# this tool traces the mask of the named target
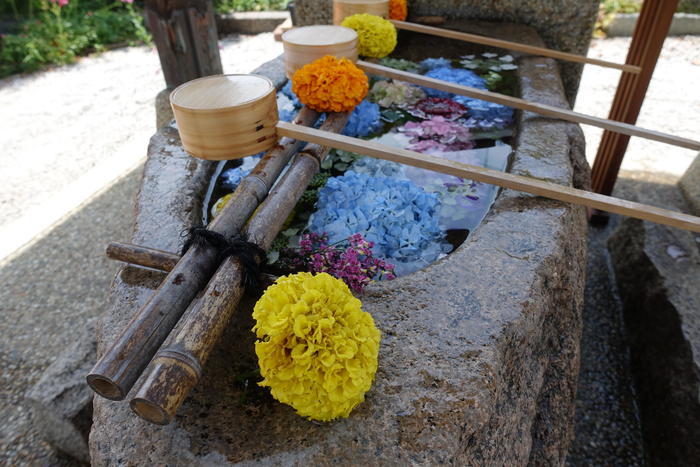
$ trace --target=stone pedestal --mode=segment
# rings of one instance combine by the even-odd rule
[[[158,93],[155,99],[156,119],[156,129],[158,129],[169,124],[174,118],[173,112],[170,103],[169,96],[173,89],[166,88]]]
[[[89,455],[87,443],[92,421],[92,405],[93,393],[85,381],[85,376],[95,363],[97,342],[96,333],[96,319],[91,319],[83,331],[76,336],[75,342],[49,366],[40,379],[26,394],[26,401],[32,409],[32,424],[41,434],[45,441],[57,449],[83,462],[89,462]]]
[[[309,422],[270,397],[267,391],[249,382],[256,368],[250,311],[256,297],[250,297],[239,308],[204,369],[203,377],[171,425],[159,427],[138,419],[125,403],[96,398],[90,445],[93,465],[165,464],[174,465],[315,465],[319,464],[366,465],[454,464],[459,465],[563,465],[571,435],[578,367],[587,231],[585,209],[505,189],[480,227],[454,253],[420,271],[397,280],[372,284],[361,298],[382,333],[378,373],[365,401],[346,419],[324,424]],[[179,232],[200,220],[202,198],[214,165],[187,157],[173,128],[163,126],[152,139],[137,205],[133,242],[177,252],[182,241]],[[582,131],[577,125],[518,112],[518,134],[511,172],[584,188],[589,183]],[[98,352],[103,352],[157,286],[164,275],[126,266],[119,270],[112,289],[110,314],[102,322]],[[556,63],[551,58],[518,58],[521,95],[551,104],[567,104]],[[257,71],[281,85],[284,79],[282,62],[278,60]],[[508,35],[536,42],[537,36],[531,28],[507,25]],[[500,31],[497,25],[482,25]]]
[[[687,203],[689,208],[694,215],[700,216],[700,153],[698,155],[679,181],[678,185]]]
[[[630,341],[632,371],[635,379],[638,402],[640,409],[645,451],[649,465],[691,465],[700,458],[700,252],[697,234],[634,219],[625,219],[609,243],[619,290],[624,306],[625,325]]]

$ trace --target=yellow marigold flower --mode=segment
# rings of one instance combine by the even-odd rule
[[[378,16],[367,14],[357,14],[346,17],[340,25],[354,29],[357,32],[359,41],[359,54],[363,56],[377,58],[383,58],[392,52],[396,46],[397,42],[397,34],[396,29],[392,23]]]
[[[404,21],[407,16],[407,0],[389,0],[389,18],[395,20]]]
[[[258,339],[255,348],[263,380],[259,385],[269,387],[274,398],[293,407],[299,415],[321,421],[329,421],[339,417],[347,417],[353,408],[364,400],[364,395],[370,388],[377,369],[380,334],[370,314],[361,310],[361,302],[353,296],[345,283],[325,273],[314,275],[305,271],[280,278],[267,289],[254,308],[253,317],[257,321],[253,329]]]
[[[369,88],[368,77],[353,62],[345,58],[337,58],[333,56],[327,55],[308,64],[297,70],[292,77],[292,89],[302,103],[319,112],[340,112],[353,110],[365,97]]]

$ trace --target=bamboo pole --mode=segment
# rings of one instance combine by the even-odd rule
[[[129,243],[111,242],[108,246],[108,258],[114,260],[167,272],[171,271],[174,266],[181,257],[179,254]],[[260,284],[264,288],[274,283],[279,277],[268,273],[260,273]]]
[[[425,169],[513,189],[552,199],[580,205],[693,231],[700,232],[700,218],[678,212],[616,198],[526,177],[458,162],[408,150],[390,147],[378,143],[326,132],[278,121],[277,128],[278,135],[295,138],[318,144],[328,145],[334,148],[349,151]]]
[[[156,424],[168,424],[201,376],[202,370],[214,345],[221,335],[236,307],[243,292],[242,279],[242,268],[238,259],[231,257],[224,260],[207,285],[200,298],[192,302],[164,345],[160,348],[144,372],[142,382],[130,404],[133,411],[141,417]],[[328,152],[328,147],[312,144],[299,153],[287,172],[261,205],[247,225],[245,231],[249,239],[267,251],[314,175],[318,172],[321,162]],[[350,112],[330,114],[322,127],[327,134],[335,134],[328,131],[341,131],[349,118]]]
[[[132,244],[116,242],[111,242],[106,249],[107,258],[163,271],[170,272],[176,265],[182,256],[162,250],[150,248]]]
[[[145,367],[196,295],[206,284],[218,265],[218,253],[213,247],[193,245],[178,262],[149,300],[135,315],[105,354],[101,357],[87,377],[87,382],[96,393],[108,399],[123,400]],[[258,205],[265,197],[273,184],[301,143],[290,139],[282,139],[277,146],[267,152],[249,175],[245,177],[235,191],[232,198],[222,211],[207,227],[227,237],[238,233]],[[311,125],[318,117],[318,113],[304,107],[294,120],[301,125]]]
[[[439,90],[496,103],[519,109],[557,118],[571,122],[587,124],[627,135],[640,137],[698,151],[700,147],[700,142],[693,140],[642,128],[629,124],[582,114],[566,109],[533,102],[514,97],[435,79],[363,61],[358,61],[357,66],[369,73],[403,81]]]
[[[542,47],[539,47],[467,33],[408,22],[393,20],[389,20],[394,24],[397,29],[405,30],[442,37],[453,39],[511,50],[568,61],[587,64],[616,69],[633,74],[637,74],[641,72],[641,67],[628,64],[621,64],[574,54],[554,50]]]

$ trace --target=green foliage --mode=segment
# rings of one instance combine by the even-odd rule
[[[420,70],[420,65],[414,62],[408,60],[387,57],[380,59],[379,64],[388,67],[396,69],[413,73],[418,73]]]
[[[52,64],[70,64],[80,55],[103,50],[111,44],[132,44],[140,42],[150,42],[150,36],[144,26],[142,17],[132,5],[119,2],[92,1],[80,2],[73,0],[64,7],[45,1],[40,2],[34,13],[37,18],[27,20],[22,24],[19,33],[4,35],[0,48],[0,78],[16,73],[31,72]]]
[[[678,7],[678,12],[700,14],[700,0],[681,0]]]
[[[217,12],[222,13],[249,11],[260,11],[281,10],[285,10],[289,0],[215,0],[214,3]]]
[[[642,0],[603,0],[601,3],[601,7],[603,11],[607,14],[622,13],[630,13],[639,12],[641,9]]]
[[[329,153],[321,164],[321,169],[333,176],[342,175],[349,167],[353,162],[363,156],[351,152],[333,149]]]

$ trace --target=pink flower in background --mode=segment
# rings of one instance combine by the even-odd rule
[[[408,122],[397,131],[403,132],[408,136],[412,137],[411,144],[408,149],[419,151],[427,151],[432,149],[452,151],[457,151],[474,148],[469,129],[457,122],[447,120],[442,116],[434,116],[429,119],[419,122]]]
[[[50,0],[51,3],[57,4],[61,7],[65,6],[69,4],[69,0]]]

